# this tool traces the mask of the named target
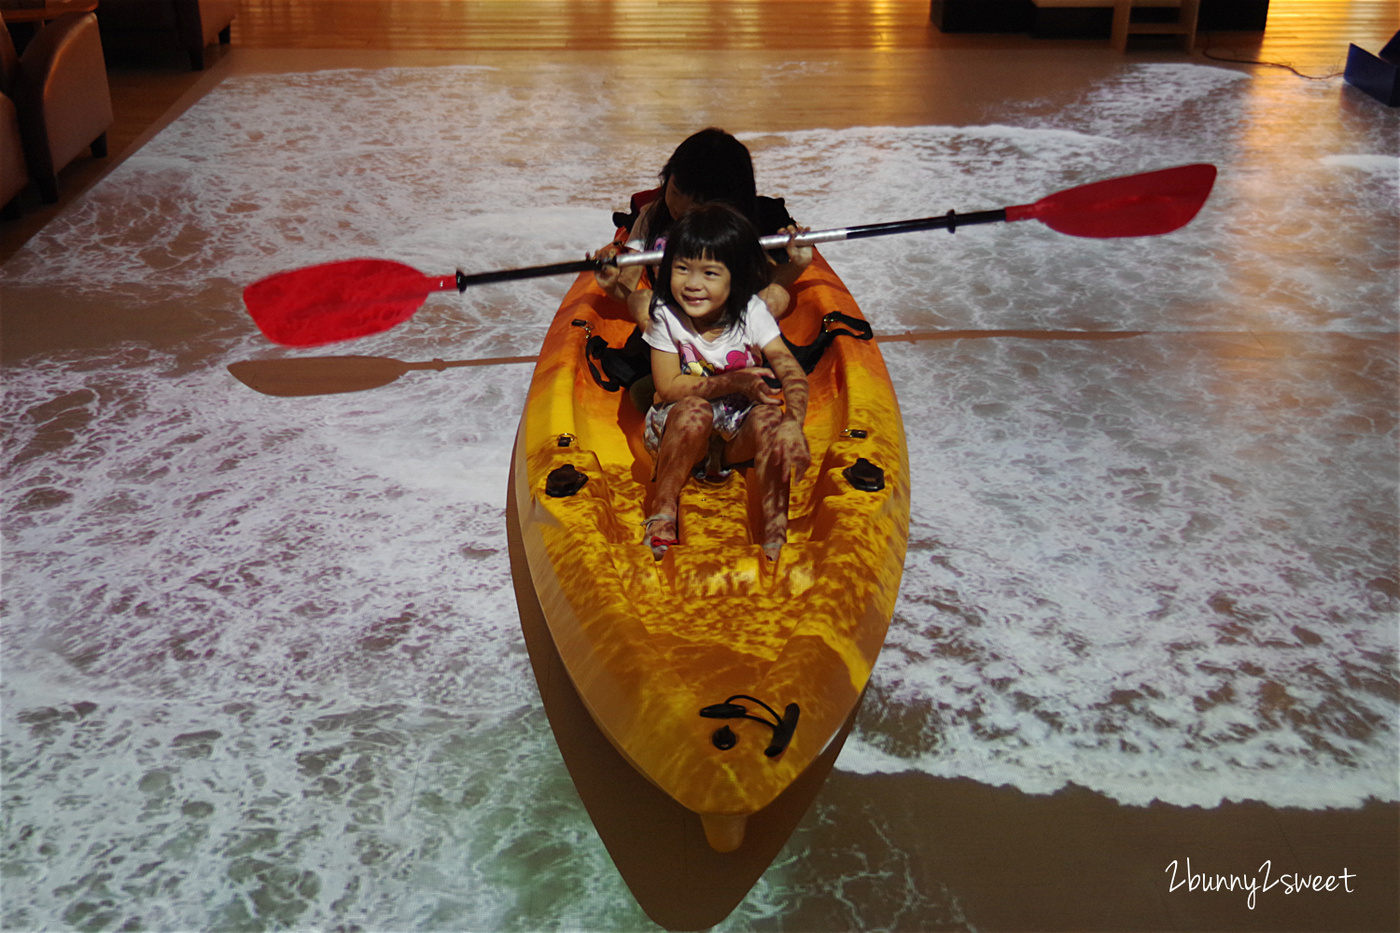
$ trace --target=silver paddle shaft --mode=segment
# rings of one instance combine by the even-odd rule
[[[946,229],[952,232],[959,226],[1001,222],[1009,220],[1006,208],[965,214],[958,214],[952,211],[940,216],[890,222],[859,225],[852,227],[811,231],[794,236],[790,234],[776,234],[762,237],[759,242],[765,250],[785,247],[791,243],[802,246],[934,229]],[[620,267],[660,264],[664,254],[661,249],[642,252],[625,253],[616,257],[615,262]]]
[[[790,242],[800,246],[815,245],[847,239],[850,232],[849,228],[840,228],[808,232],[794,237],[789,234],[776,234],[763,237],[759,241],[764,250],[786,247]],[[623,268],[638,265],[658,265],[664,256],[664,250],[649,250],[651,251],[623,253],[615,258],[616,265]]]

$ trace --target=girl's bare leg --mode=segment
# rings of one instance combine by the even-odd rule
[[[776,431],[783,418],[783,410],[776,406],[759,405],[752,409],[743,426],[731,445],[731,459],[737,462],[751,451],[754,462],[755,477],[759,485],[762,527],[759,537],[765,556],[771,561],[777,561],[782,546],[785,542],[788,523],[789,483],[781,477],[779,459],[773,455]]]
[[[708,400],[693,397],[680,400],[672,408],[667,417],[657,460],[657,477],[652,509],[654,515],[672,517],[669,527],[660,522],[654,524],[648,532],[659,537],[677,537],[676,517],[679,510],[679,494],[694,464],[706,456],[713,420],[711,404]]]

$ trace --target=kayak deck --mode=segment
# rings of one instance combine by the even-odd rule
[[[524,547],[542,610],[571,679],[602,732],[644,776],[702,818],[715,848],[738,846],[746,817],[768,804],[816,758],[845,723],[865,687],[893,611],[908,533],[908,470],[902,424],[890,379],[874,343],[844,337],[833,341],[809,378],[811,398],[805,428],[814,464],[792,488],[788,540],[776,565],[766,561],[753,533],[760,526],[757,492],[741,467],[722,486],[688,482],[681,495],[680,542],[658,562],[641,540],[651,489],[652,459],[642,446],[642,416],[625,392],[606,392],[591,376],[583,348],[591,334],[619,347],[633,327],[624,310],[584,275],[573,285],[545,339],[517,439],[514,485]],[[811,343],[831,310],[857,317],[860,311],[820,255],[794,288],[795,311],[781,325],[797,344]],[[736,695],[757,698],[779,712],[796,703],[800,717],[787,748],[773,758],[764,754],[775,730],[746,718],[717,721],[699,713]],[[854,487],[845,472],[861,457],[883,469],[884,488],[870,492]],[[573,494],[549,496],[550,474],[567,465],[588,478]],[[726,726],[735,738],[733,748],[718,748],[713,733]],[[751,715],[769,719],[758,704],[738,699]]]

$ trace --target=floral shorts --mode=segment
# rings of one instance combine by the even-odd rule
[[[732,440],[742,426],[754,403],[741,392],[711,400],[713,422],[712,430],[726,441]],[[647,450],[654,456],[658,453],[668,414],[674,403],[669,403],[662,405],[653,405],[647,413],[645,420],[644,443]]]

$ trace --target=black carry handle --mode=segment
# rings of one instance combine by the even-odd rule
[[[706,718],[723,719],[744,718],[765,724],[773,730],[772,740],[763,754],[771,758],[782,754],[790,742],[797,726],[800,715],[799,704],[791,703],[786,706],[784,714],[780,717],[770,706],[754,697],[745,695],[734,695],[722,703],[710,705],[701,709],[699,715]],[[731,730],[726,726],[717,731],[713,738],[715,746],[725,751],[734,745],[736,740]],[[749,700],[761,706],[773,716],[772,720],[750,715],[746,707],[733,701],[739,699]]]

